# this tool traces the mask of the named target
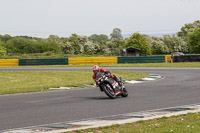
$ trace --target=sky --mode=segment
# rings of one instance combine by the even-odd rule
[[[197,20],[200,20],[200,0],[0,0],[0,34],[3,35],[8,34],[12,36],[23,35],[46,38],[50,35],[57,35],[61,37],[67,37],[74,33],[81,35],[101,34],[105,34],[109,35],[114,28],[120,28],[123,34],[132,34],[136,32],[143,34],[158,34],[177,33],[185,23],[192,23]]]

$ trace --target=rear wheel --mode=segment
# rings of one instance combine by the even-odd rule
[[[104,91],[108,97],[112,98],[110,99],[115,99],[116,97],[114,89],[112,88],[110,84],[105,84],[103,87]]]

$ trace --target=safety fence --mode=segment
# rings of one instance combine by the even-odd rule
[[[19,64],[19,60],[17,59],[0,59],[0,66],[18,66]]]
[[[76,58],[66,58],[42,59],[0,59],[0,66],[23,66],[42,65],[78,65],[97,64],[113,64],[132,63],[157,63],[170,62],[171,56],[172,55],[167,55],[165,56],[147,56],[129,57],[94,57]],[[174,62],[200,62],[200,55],[185,55],[183,56],[174,56]]]
[[[118,63],[161,63],[165,62],[165,56],[140,56],[136,57],[118,57]]]
[[[53,59],[19,59],[19,66],[24,66],[39,65],[67,65],[68,63],[68,58],[57,58]]]
[[[174,62],[200,62],[200,55],[184,55],[182,56],[174,56]]]
[[[69,65],[75,65],[79,64],[79,65],[94,64],[117,64],[117,57],[87,57],[85,58],[69,58]]]

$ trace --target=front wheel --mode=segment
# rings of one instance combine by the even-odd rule
[[[128,96],[128,92],[126,88],[124,87],[122,90],[121,96],[123,97],[127,97]]]
[[[110,84],[105,84],[104,86],[103,84],[103,89],[107,96],[111,98],[111,99],[115,99],[116,97],[114,89],[112,88]]]

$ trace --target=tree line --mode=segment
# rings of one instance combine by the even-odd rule
[[[41,38],[32,37],[24,36],[17,36],[13,37],[9,35],[0,35],[0,57],[11,54],[21,54],[40,53],[44,53],[48,55],[55,54],[64,54],[77,55],[81,54],[90,55],[115,55],[119,56],[122,48],[134,47],[141,49],[143,57],[144,56],[160,54],[168,54],[172,52],[195,53],[200,53],[200,21],[198,20],[189,24],[185,24],[180,30],[177,35],[172,36],[168,35],[161,37],[157,37],[153,36],[153,37],[147,35],[143,35],[139,33],[134,33],[131,37],[123,39],[120,28],[115,28],[108,38],[108,35],[100,34],[101,35],[94,34],[90,36],[80,36],[76,34],[73,34],[69,37],[59,37],[55,35],[50,35],[47,39]]]

